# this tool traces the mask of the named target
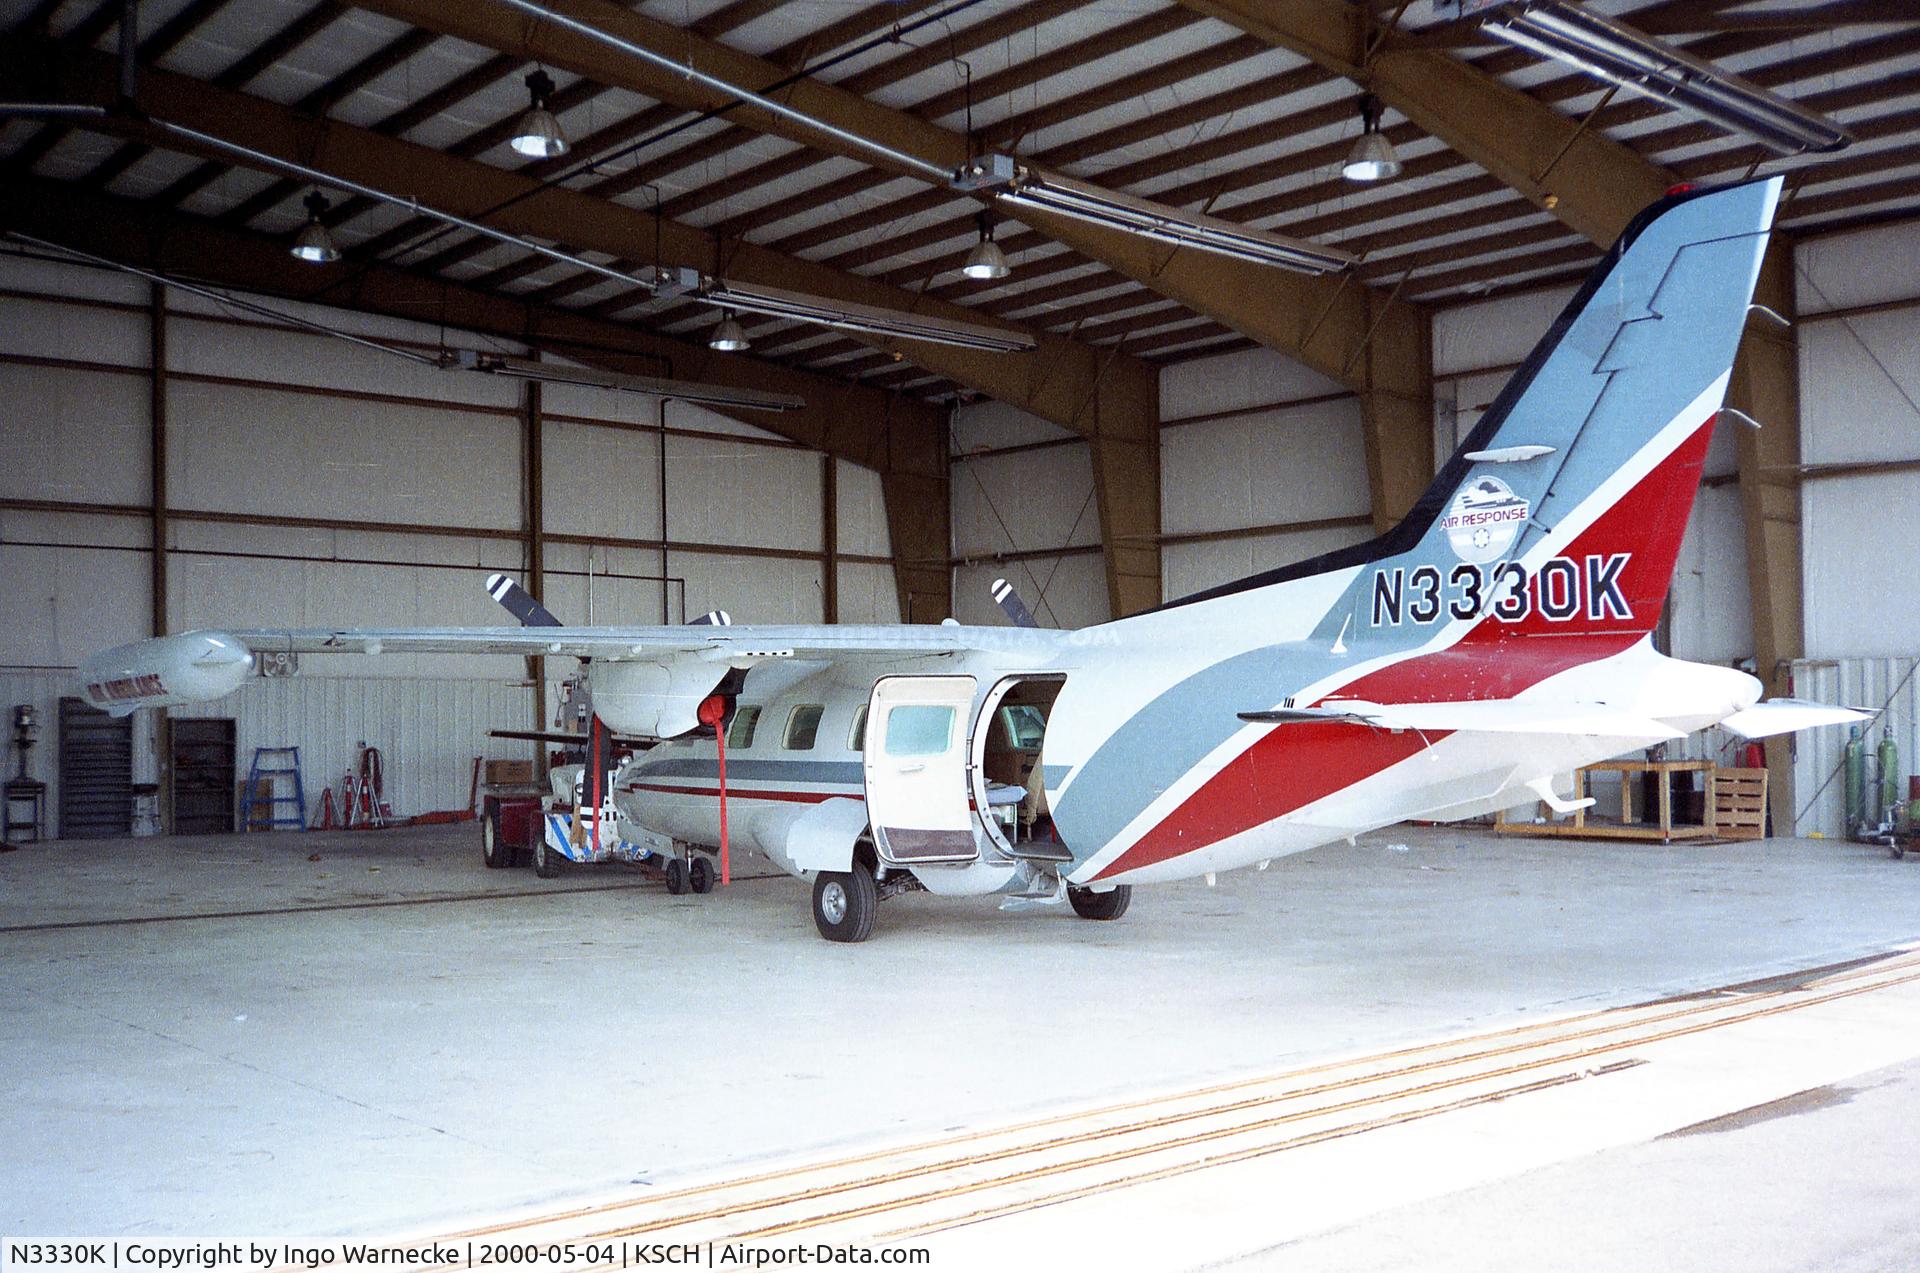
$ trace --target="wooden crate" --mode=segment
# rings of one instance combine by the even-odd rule
[[[1711,774],[1709,785],[1709,826],[1716,837],[1729,840],[1758,840],[1765,836],[1768,772],[1763,768],[1716,768]]]
[[[490,760],[485,763],[485,782],[489,785],[523,785],[534,781],[534,762],[523,760]]]

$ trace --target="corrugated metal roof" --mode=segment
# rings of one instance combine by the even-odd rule
[[[1339,178],[1339,159],[1359,129],[1355,86],[1169,0],[958,0],[868,4],[853,0],[644,0],[640,13],[790,66],[826,64],[819,77],[935,122],[1114,187],[1361,252],[1363,281],[1440,302],[1577,275],[1600,251],[1389,110],[1384,122],[1409,169],[1401,179],[1364,188]],[[1247,343],[1213,321],[1005,220],[997,231],[1016,267],[1009,280],[983,285],[959,278],[955,267],[976,236],[972,201],[785,140],[554,72],[556,109],[581,158],[605,159],[570,184],[694,225],[1032,325],[1170,360]],[[1792,230],[1914,209],[1920,192],[1920,28],[1915,22],[1778,29],[1740,29],[1743,14],[1818,11],[1820,0],[1753,0],[1729,6],[1682,0],[1591,0],[1594,10],[1682,33],[1664,37],[1854,127],[1861,140],[1841,155],[1778,159],[1749,141],[1492,42],[1453,49],[1508,84],[1690,178],[1738,177],[1755,164],[1796,174],[1782,220]],[[142,26],[162,68],[508,169],[526,164],[504,144],[505,126],[525,108],[527,63],[328,0],[145,0]],[[12,122],[0,129],[0,153],[52,180],[89,182],[130,200],[170,199],[187,215],[236,219],[263,233],[288,233],[304,220],[298,185],[61,126]],[[694,335],[713,322],[711,310],[659,301],[504,246],[436,231],[424,247],[392,233],[413,219],[403,208],[344,206],[334,231],[347,250],[373,243],[395,261],[514,295]],[[747,326],[780,361],[951,392],[834,332],[757,319]],[[48,33],[110,49],[117,37],[106,0],[65,0],[47,18]],[[1401,17],[1409,33],[1437,29],[1429,4],[1416,0]]]

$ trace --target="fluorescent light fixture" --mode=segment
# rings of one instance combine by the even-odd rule
[[[993,240],[993,225],[991,214],[983,209],[978,216],[979,241],[970,252],[961,270],[962,274],[971,279],[986,281],[1006,278],[1010,272],[1010,266],[1004,253]]]
[[[1353,266],[1355,258],[1346,252],[1269,231],[1256,229],[1095,186],[1020,163],[1009,155],[997,154],[977,159],[954,173],[951,184],[960,191],[991,191],[999,204],[1063,215],[1163,242],[1258,263],[1319,275]]]
[[[1369,93],[1361,96],[1359,108],[1363,123],[1363,129],[1342,168],[1342,177],[1355,182],[1371,182],[1395,178],[1402,172],[1402,164],[1390,140],[1380,132],[1381,108],[1377,98]]]
[[[102,118],[109,113],[107,108],[99,105],[60,103],[34,103],[9,101],[0,103],[0,119],[20,118],[75,119]]]
[[[330,205],[326,197],[316,190],[309,193],[303,201],[308,213],[308,221],[296,234],[290,248],[291,255],[308,263],[323,264],[339,261],[341,254],[336,242],[321,218]]]
[[[539,159],[557,158],[567,153],[569,144],[557,119],[546,106],[556,86],[544,70],[536,69],[525,80],[532,102],[518,121],[508,144],[514,151],[528,158]]]
[[[655,286],[656,296],[691,295],[726,309],[804,322],[842,330],[902,338],[994,352],[1028,351],[1036,346],[1035,337],[1021,331],[812,296],[767,285],[739,283],[704,275],[684,267],[666,272]]]
[[[805,408],[805,400],[794,395],[613,372],[483,351],[462,349],[449,351],[439,362],[443,368],[468,370],[507,375],[540,382],[642,393],[701,405],[775,411],[787,411]]]
[[[751,344],[742,327],[729,311],[723,311],[723,317],[709,337],[708,346],[715,350],[726,352],[743,352],[750,348]]]
[[[1610,83],[1703,118],[1729,130],[1748,134],[1778,152],[1833,151],[1849,145],[1854,138],[1835,122],[1622,23],[1561,0],[1528,0],[1509,6],[1483,20],[1483,29],[1490,35],[1544,57],[1564,62]]]

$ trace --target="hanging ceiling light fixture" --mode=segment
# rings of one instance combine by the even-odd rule
[[[541,69],[535,69],[524,80],[532,102],[518,120],[509,144],[514,151],[530,159],[555,159],[567,153],[569,144],[557,119],[548,108],[547,104],[556,87],[552,79]]]
[[[1657,40],[1625,23],[1559,0],[1518,0],[1482,20],[1485,33],[1536,54],[1571,65],[1603,81],[1698,116],[1728,130],[1745,133],[1782,154],[1837,151],[1853,141],[1851,134],[1832,120],[1716,66],[1683,49]]]
[[[1008,154],[990,154],[970,162],[952,175],[951,186],[967,194],[990,192],[999,204],[1077,219],[1181,247],[1313,274],[1329,273],[1354,265],[1353,254],[1268,230],[1254,228],[1085,183],[1020,161]]]
[[[331,263],[340,260],[341,253],[331,233],[320,219],[330,206],[330,201],[315,189],[304,198],[303,203],[308,212],[308,221],[297,233],[290,247],[291,254],[299,260],[317,264]]]
[[[1370,92],[1360,97],[1359,108],[1363,123],[1363,132],[1357,139],[1342,167],[1342,177],[1355,182],[1369,182],[1395,178],[1402,172],[1403,166],[1392,143],[1380,130],[1382,110],[1380,103]]]
[[[989,212],[982,210],[978,217],[979,241],[970,252],[961,270],[966,277],[977,280],[995,280],[1007,277],[1010,273],[1010,267],[1004,252],[993,240],[993,222]]]
[[[750,348],[750,342],[741,326],[734,317],[732,310],[723,310],[722,318],[713,331],[709,339],[709,347],[715,350],[729,352],[741,352]]]

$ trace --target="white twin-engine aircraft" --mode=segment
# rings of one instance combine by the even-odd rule
[[[1059,900],[1087,919],[1118,919],[1135,884],[1209,875],[1344,839],[1405,819],[1458,820],[1539,800],[1564,813],[1553,776],[1717,724],[1749,737],[1859,718],[1859,713],[1784,700],[1759,704],[1760,682],[1738,670],[1670,660],[1651,646],[1767,241],[1781,181],[1772,178],[1664,198],[1631,225],[1403,523],[1375,540],[1080,631],[955,626],[569,627],[196,632],[136,643],[90,658],[80,670],[90,700],[111,710],[212,700],[240,686],[256,652],[476,652],[579,657],[597,722],[615,734],[664,740],[613,772],[620,835],[677,854],[722,843],[721,824],[795,876],[812,878],[815,923],[831,941],[865,940],[881,898],[909,891]],[[558,624],[528,598],[528,623]]]

